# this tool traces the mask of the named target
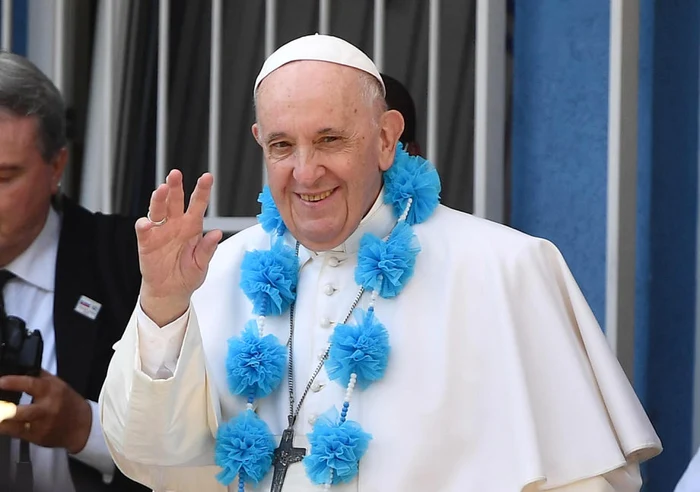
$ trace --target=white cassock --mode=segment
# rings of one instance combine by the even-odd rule
[[[385,377],[365,391],[355,390],[348,418],[359,422],[373,437],[354,482],[331,490],[370,492],[442,491],[530,492],[544,490],[575,492],[639,491],[638,463],[659,453],[662,445],[558,250],[549,242],[440,206],[427,222],[413,227],[423,249],[417,258],[414,277],[397,299],[377,299],[376,314],[390,332],[391,355]],[[269,249],[269,236],[258,226],[239,233],[218,247],[205,282],[195,294],[188,314],[160,330],[137,308],[113,357],[100,400],[104,434],[117,465],[126,475],[159,491],[225,491],[215,480],[214,449],[217,425],[244,410],[246,401],[229,393],[225,370],[227,343],[253,317],[251,304],[239,288],[241,262],[246,250]],[[296,395],[298,399],[326,347],[334,323],[343,321],[358,290],[353,277],[359,240],[366,231],[385,237],[395,224],[391,208],[378,201],[355,233],[335,251],[315,253],[301,247],[294,351]],[[342,403],[345,391],[322,371],[304,403],[296,428],[295,446],[305,446],[315,417]],[[289,401],[285,381],[275,393],[259,402],[257,411],[279,438],[286,425]],[[302,464],[291,465],[283,491],[287,492],[322,490],[308,481]],[[285,343],[289,333],[289,316],[268,317],[264,328]],[[271,472],[256,490],[270,490]],[[359,306],[366,309],[370,297],[365,294]],[[286,241],[293,247],[294,241],[287,232]]]
[[[700,491],[700,449],[692,459],[676,487],[673,492],[696,492]]]

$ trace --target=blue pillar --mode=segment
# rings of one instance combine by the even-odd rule
[[[645,492],[671,492],[691,456],[694,346],[695,276],[699,246],[696,240],[698,185],[698,122],[700,1],[692,0],[665,1],[641,0],[640,37],[638,216],[637,242],[635,387],[664,444],[664,452],[644,467]],[[515,2],[512,170],[512,225],[520,230],[552,240],[561,250],[602,326],[605,306],[605,257],[609,36],[609,0],[560,0],[547,2]]]
[[[512,166],[512,203],[511,224],[524,232],[549,239],[561,250],[600,323],[604,321],[605,301],[605,263],[608,92],[610,8],[608,0],[561,0],[557,1],[515,1]]]
[[[14,0],[13,5],[13,18],[12,51],[25,57],[27,53],[27,39],[28,11],[27,0]],[[2,13],[0,10],[0,19],[2,19]],[[1,30],[1,22],[0,24],[0,32]]]
[[[648,464],[646,490],[656,492],[672,491],[691,455],[695,321],[695,277],[698,246],[696,242],[698,183],[698,85],[700,5],[696,0],[664,1],[642,0],[640,33],[639,173],[637,295],[636,314],[636,387],[664,444],[664,452]]]

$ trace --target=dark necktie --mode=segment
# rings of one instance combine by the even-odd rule
[[[0,269],[0,316],[6,316],[4,296],[3,291],[4,293],[4,288],[8,281],[15,277],[13,273],[9,271],[4,269]]]
[[[11,439],[5,435],[0,435],[0,486],[1,484],[0,490],[8,490],[4,488],[10,484],[10,467],[11,457],[10,453]],[[6,316],[4,296],[4,288],[8,281],[15,277],[13,273],[3,269],[0,272],[0,323],[3,323]]]

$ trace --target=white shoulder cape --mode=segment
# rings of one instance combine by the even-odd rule
[[[661,444],[559,251],[549,242],[440,206],[431,220],[414,228],[422,247],[413,278],[399,298],[377,301],[376,314],[390,332],[392,351],[386,377],[364,392],[355,392],[349,416],[374,437],[361,464],[358,480],[336,490],[399,492],[412,490],[516,492],[555,489],[635,465],[661,452]],[[215,490],[212,439],[218,425],[242,409],[245,402],[229,394],[224,366],[228,338],[237,333],[252,316],[250,303],[238,289],[240,264],[246,250],[269,248],[269,238],[258,226],[238,234],[220,246],[211,265],[207,280],[195,295],[184,342],[173,378],[153,381],[140,371],[136,316],[129,325],[112,361],[101,399],[105,437],[122,471],[153,486],[166,484],[176,490]],[[295,340],[295,376],[300,393],[329,337],[328,323],[342,319],[357,291],[352,274],[357,258],[348,251],[314,254],[302,249]],[[339,404],[345,391],[321,373],[322,388],[310,392],[299,419],[297,435],[302,442],[315,416]],[[285,426],[288,401],[285,385],[259,404],[258,411],[278,436]],[[291,473],[284,491],[316,490],[305,479],[302,464]],[[266,329],[287,341],[288,317],[268,318]],[[605,482],[610,488],[573,488],[565,490],[638,490],[635,477],[617,487],[614,477]],[[259,490],[269,490],[269,477]],[[386,210],[372,220],[381,221]],[[199,484],[191,489],[185,483]]]

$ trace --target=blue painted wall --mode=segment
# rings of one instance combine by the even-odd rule
[[[13,5],[13,30],[12,51],[19,54],[26,56],[27,52],[27,39],[28,11],[27,0],[14,0]],[[0,19],[2,19],[2,13],[0,10]]]
[[[644,467],[645,492],[671,492],[691,456],[694,344],[695,277],[698,246],[696,240],[698,185],[698,99],[700,2],[693,0],[641,0],[640,35],[639,144],[636,298],[636,341],[635,386],[664,444],[665,452]],[[605,0],[559,0],[546,2],[515,2],[512,168],[512,225],[526,232],[551,239],[560,248],[601,324],[605,314],[605,250],[609,35],[609,2]]]
[[[647,491],[672,491],[692,453],[692,417],[695,323],[695,282],[698,181],[698,79],[700,3],[694,0],[659,1],[642,0],[640,26],[639,176],[637,289],[636,322],[636,387],[664,444],[664,453],[649,463],[647,470]]]
[[[550,239],[559,247],[601,324],[604,320],[605,300],[605,260],[608,88],[609,42],[609,0],[560,0],[556,1],[515,1],[512,166],[512,202],[511,225],[525,232]]]

